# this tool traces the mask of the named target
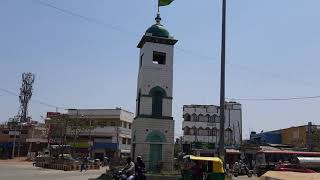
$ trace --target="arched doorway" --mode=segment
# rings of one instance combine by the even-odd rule
[[[161,132],[154,130],[147,135],[146,142],[150,143],[149,158],[149,169],[150,171],[154,171],[158,170],[159,167],[161,162],[162,162],[162,143],[166,142],[166,138],[165,137]]]

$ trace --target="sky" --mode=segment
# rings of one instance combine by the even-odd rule
[[[29,109],[32,119],[40,121],[47,111],[55,111],[57,105],[59,112],[67,108],[112,108],[119,107],[134,112],[139,58],[139,50],[136,46],[147,28],[154,24],[157,7],[157,0],[141,0],[137,1],[119,0],[115,1],[101,0],[0,0],[0,90],[0,121],[5,121],[17,114],[19,103],[18,97],[8,93],[7,90],[18,94],[21,83],[21,73],[32,72],[36,76],[33,94]],[[319,71],[320,63],[320,23],[319,0],[228,0],[226,55],[226,98],[282,98],[320,95]],[[175,121],[175,136],[182,135],[182,107],[186,104],[210,104],[219,105],[221,21],[221,0],[205,0],[197,1],[175,0],[171,5],[161,8],[162,23],[178,41],[175,47],[174,70],[173,114]],[[271,130],[306,124],[310,121],[320,125],[319,113],[320,99],[311,99],[284,101],[253,101],[239,100],[243,109],[243,136],[248,139],[250,131]]]

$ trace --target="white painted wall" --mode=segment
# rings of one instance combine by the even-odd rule
[[[140,56],[143,54],[142,66],[139,68],[138,83],[138,89],[141,89],[141,94],[148,95],[150,90],[151,89],[156,86],[159,86],[166,90],[167,96],[172,97],[173,70],[173,46],[171,45],[161,44],[149,42],[146,42],[140,51]],[[152,59],[153,61],[153,51],[162,52],[166,53],[166,64],[164,65],[153,64]]]
[[[240,146],[242,139],[242,121],[241,104],[235,103],[227,103],[227,107],[225,110],[225,129],[230,128],[233,132],[232,136],[232,140],[236,146]],[[183,115],[188,114],[192,117],[192,114],[196,114],[198,117],[201,113],[204,116],[208,114],[211,116],[215,115],[214,114],[219,116],[218,107],[219,106],[209,105],[185,105],[183,109]],[[191,128],[193,127],[206,129],[208,127],[211,129],[215,127],[215,128],[219,130],[220,128],[220,123],[197,122],[189,121],[183,121],[182,126],[183,128],[187,127]],[[217,139],[218,133],[217,136],[197,136],[198,141],[203,142],[208,142],[208,140]],[[192,135],[184,135],[184,140],[190,142],[194,141],[196,136]],[[226,135],[225,139],[227,143],[228,137]],[[213,141],[217,143],[219,142]]]

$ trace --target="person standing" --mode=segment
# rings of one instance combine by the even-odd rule
[[[83,156],[81,158],[80,173],[81,172],[85,169],[85,157]]]

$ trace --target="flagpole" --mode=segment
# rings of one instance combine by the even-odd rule
[[[161,0],[158,0],[158,11],[157,11],[159,15],[160,10],[159,6],[160,7],[159,5],[159,1]]]

